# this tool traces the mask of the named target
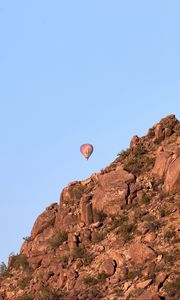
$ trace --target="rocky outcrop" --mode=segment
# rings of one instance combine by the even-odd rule
[[[94,209],[101,210],[108,214],[110,212],[114,215],[118,214],[123,206],[127,203],[127,199],[129,195],[129,190],[130,184],[134,182],[135,180],[134,175],[129,173],[121,168],[116,170],[109,173],[105,174],[99,176],[99,180],[97,186],[93,195],[92,203]]]
[[[148,130],[147,135],[141,138],[136,135],[131,139],[130,148],[121,152],[115,160],[109,166],[85,180],[72,182],[61,192],[59,204],[55,203],[49,206],[37,219],[32,229],[30,237],[26,237],[19,254],[9,256],[8,267],[1,265],[0,280],[0,300],[53,300],[57,299],[72,300],[93,300],[97,299],[108,300],[126,299],[139,300],[176,300],[180,300],[179,277],[178,271],[180,267],[180,220],[179,216],[180,208],[180,124],[174,115],[170,115]]]
[[[57,203],[50,205],[37,219],[32,229],[31,235],[32,239],[36,237],[37,235],[41,233],[54,221],[58,207]]]
[[[169,192],[175,191],[179,189],[180,183],[180,146],[176,144],[172,145],[174,146],[170,146],[160,147],[159,151],[158,151],[155,163],[152,173],[160,178],[164,178],[164,191]]]

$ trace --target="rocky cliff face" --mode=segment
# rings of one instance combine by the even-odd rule
[[[147,135],[141,138],[134,136],[131,141],[130,148],[120,153],[114,162],[98,173],[93,175],[87,180],[72,182],[62,191],[59,204],[55,203],[49,206],[37,219],[32,229],[31,236],[26,239],[21,248],[20,253],[9,257],[8,268],[1,266],[0,287],[0,299],[19,300],[54,300],[58,299],[73,300],[103,299],[112,300],[125,299],[148,300],[160,300],[180,299],[180,220],[179,216],[180,206],[180,123],[173,114],[162,120],[148,131]]]

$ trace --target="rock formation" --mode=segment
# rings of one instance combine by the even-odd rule
[[[179,216],[180,206],[180,123],[173,114],[163,119],[149,130],[146,136],[142,137],[134,136],[128,149],[121,152],[115,160],[107,167],[86,180],[72,182],[62,191],[59,204],[55,203],[49,206],[37,219],[31,231],[31,236],[26,238],[18,254],[9,256],[8,267],[1,263],[0,282],[0,300],[88,300],[92,299],[117,300],[121,299],[148,300],[163,300],[180,299],[180,220]]]

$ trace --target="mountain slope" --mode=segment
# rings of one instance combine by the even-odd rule
[[[107,167],[86,180],[72,182],[62,191],[59,204],[55,203],[49,206],[37,219],[32,229],[31,236],[26,239],[21,248],[20,254],[9,257],[8,268],[1,264],[0,289],[0,299],[19,300],[52,300],[59,299],[72,300],[105,299],[110,300],[123,299],[150,300],[163,299],[180,299],[180,247],[180,220],[179,216],[180,206],[180,123],[173,115],[169,115],[151,128],[145,137],[134,136],[131,141],[129,149],[121,152],[115,160]]]

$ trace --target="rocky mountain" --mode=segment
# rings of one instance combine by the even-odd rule
[[[32,229],[30,237],[26,237],[18,255],[10,255],[7,268],[2,262],[0,270],[0,299],[11,300],[88,300],[93,299],[116,300],[122,299],[149,300],[160,300],[180,299],[180,159],[180,123],[173,115],[169,115],[151,128],[144,137],[133,136],[128,149],[121,152],[109,166],[85,180],[72,182],[61,192],[59,204],[53,203],[38,217]]]

